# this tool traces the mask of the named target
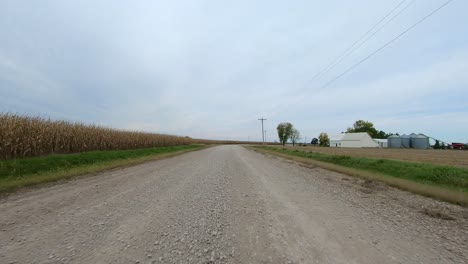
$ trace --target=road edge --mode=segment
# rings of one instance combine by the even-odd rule
[[[170,158],[191,152],[198,151],[216,146],[217,145],[201,145],[200,148],[190,149],[168,153],[156,154],[148,156],[129,159],[111,161],[70,169],[47,174],[49,177],[45,180],[32,181],[29,183],[24,185],[12,187],[4,190],[0,190],[0,199],[3,199],[15,193],[24,192],[39,188],[45,188],[66,182],[77,178],[86,177],[98,176],[99,174],[115,170],[118,170],[156,161]]]
[[[313,165],[324,169],[367,180],[378,181],[393,187],[416,194],[466,207],[468,207],[468,195],[458,192],[456,193],[447,189],[428,185],[426,185],[415,182],[388,176],[381,174],[375,173],[328,163],[282,153],[256,148],[253,146],[243,146],[248,149],[263,154],[267,154],[291,160],[308,165]]]

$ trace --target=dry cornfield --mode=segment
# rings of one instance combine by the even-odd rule
[[[7,159],[42,156],[52,154],[62,154],[101,150],[121,150],[145,148],[171,146],[192,144],[197,142],[189,138],[169,135],[148,133],[133,131],[127,131],[102,127],[95,125],[87,125],[82,123],[63,121],[55,121],[38,117],[33,117],[21,115],[4,113],[0,113],[0,159]]]

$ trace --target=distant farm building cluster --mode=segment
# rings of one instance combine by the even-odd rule
[[[373,139],[368,133],[362,132],[360,133],[344,133],[336,135],[330,136],[330,147],[355,148],[407,148],[426,149],[430,148],[429,138],[423,134],[416,134],[404,135],[400,136],[396,135],[391,136],[387,139]]]

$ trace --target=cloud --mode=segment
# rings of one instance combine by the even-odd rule
[[[232,138],[257,140],[261,137],[259,117],[267,117],[266,129],[272,137],[278,122],[291,121],[306,135],[315,135],[323,131],[340,132],[357,119],[370,119],[381,129],[409,131],[411,122],[422,116],[433,118],[444,124],[456,117],[464,119],[467,77],[463,73],[467,52],[468,29],[462,26],[468,4],[460,2],[450,6],[387,49],[323,90],[317,88],[378,47],[438,4],[436,0],[414,5],[341,64],[301,93],[297,93],[312,77],[344,50],[393,7],[396,3],[369,1],[293,1],[288,3],[265,1],[194,1],[181,0],[168,2],[140,1],[133,3],[85,0],[77,2],[43,1],[39,3],[1,2],[0,10],[0,110],[36,114],[95,123],[114,127],[219,139]],[[449,137],[457,133],[455,128],[448,126],[442,130],[421,121],[421,130]]]

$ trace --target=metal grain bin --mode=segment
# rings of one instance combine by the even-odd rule
[[[401,138],[401,146],[404,148],[411,148],[411,136],[409,135],[403,135],[399,138]]]
[[[393,136],[388,137],[388,148],[401,148],[402,144],[401,138],[400,137],[396,135],[391,135]]]
[[[418,135],[417,135],[411,138],[411,144],[413,148],[420,149],[425,149],[429,148],[429,138],[424,135],[420,135],[422,134]]]

